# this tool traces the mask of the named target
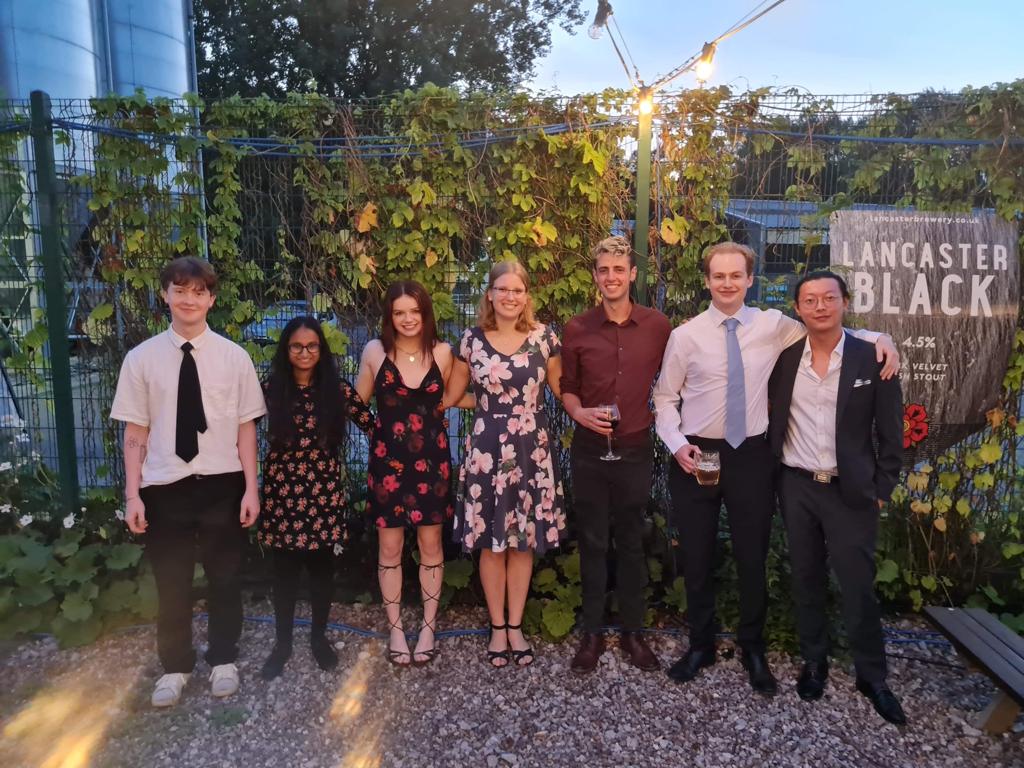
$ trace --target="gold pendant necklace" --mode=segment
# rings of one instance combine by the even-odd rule
[[[410,353],[400,348],[396,345],[396,350],[407,356],[410,363],[415,362],[417,357],[420,353],[419,349],[413,353]]]

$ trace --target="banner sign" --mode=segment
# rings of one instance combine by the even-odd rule
[[[890,334],[902,356],[901,379],[905,411],[904,448],[918,455],[933,455],[986,424],[986,412],[997,404],[1016,330],[1020,283],[1017,227],[989,212],[956,214],[928,213],[910,210],[843,210],[832,214],[830,222],[830,257],[833,270],[845,276],[852,294],[849,313],[858,315],[857,326]]]

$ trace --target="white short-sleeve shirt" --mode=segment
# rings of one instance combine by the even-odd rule
[[[175,452],[178,379],[183,354],[179,348],[187,341],[171,328],[131,349],[123,362],[110,415],[110,419],[149,427],[149,437],[146,457],[142,469],[142,486],[170,484],[191,475],[209,475],[243,471],[237,447],[238,425],[264,416],[266,409],[261,387],[252,360],[242,347],[215,333],[208,328],[191,341],[199,379],[207,425],[206,431],[198,434],[198,455],[190,462],[183,461]]]

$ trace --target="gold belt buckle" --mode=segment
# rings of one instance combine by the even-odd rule
[[[832,478],[830,474],[823,472],[813,472],[813,480],[817,482],[827,484],[831,482]]]

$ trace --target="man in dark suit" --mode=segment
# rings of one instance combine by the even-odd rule
[[[874,591],[874,556],[879,511],[897,483],[902,451],[902,399],[898,378],[882,380],[874,346],[844,332],[842,325],[850,294],[842,278],[829,271],[807,273],[796,285],[796,311],[808,330],[807,337],[788,347],[779,358],[769,382],[770,419],[769,441],[774,454],[781,462],[777,487],[789,542],[800,645],[804,664],[796,685],[799,696],[806,701],[820,699],[828,676],[826,611],[827,557],[836,573],[842,596],[842,608],[857,675],[856,685],[885,720],[900,725],[907,723],[900,703],[887,686],[885,652],[878,604]]]

